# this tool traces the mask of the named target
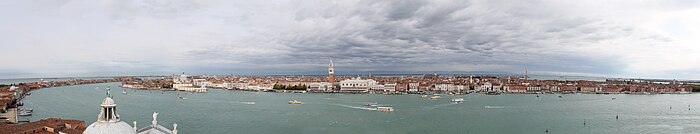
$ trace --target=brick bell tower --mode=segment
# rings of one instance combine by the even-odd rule
[[[332,59],[330,59],[328,70],[328,83],[331,85],[333,85],[334,81],[334,71]]]

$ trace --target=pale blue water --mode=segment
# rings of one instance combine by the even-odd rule
[[[117,83],[106,83],[41,89],[32,93],[25,101],[25,106],[34,109],[32,120],[48,117],[55,117],[85,120],[88,125],[97,119],[99,103],[105,96],[104,87],[111,86],[121,119],[130,124],[134,120],[139,122],[140,127],[150,124],[152,112],[159,112],[159,122],[170,129],[173,122],[177,122],[180,133],[340,133],[344,134],[365,133],[383,134],[388,133],[460,133],[535,134],[544,133],[547,128],[551,134],[626,133],[700,133],[700,103],[698,94],[682,95],[604,95],[568,94],[559,99],[556,95],[540,95],[508,94],[493,96],[478,94],[473,94],[462,96],[445,96],[439,100],[421,99],[419,95],[401,95],[393,96],[381,95],[265,93],[259,93],[211,89],[209,93],[191,93],[179,92],[189,99],[180,101],[174,91],[151,91],[126,89],[129,95],[122,95]],[[362,105],[370,102],[376,102],[394,107],[397,111],[391,112],[367,111]],[[463,97],[466,101],[457,105],[449,101],[454,97]],[[287,105],[288,100],[300,100],[306,104],[300,105]],[[698,108],[688,110],[688,104],[693,106]],[[255,105],[244,104],[244,102],[255,102]],[[97,85],[102,89],[94,89]],[[619,120],[614,119],[619,114]],[[582,125],[585,119],[586,126]]]

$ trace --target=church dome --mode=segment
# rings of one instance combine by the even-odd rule
[[[84,134],[137,134],[135,130],[129,125],[126,123],[121,121],[117,122],[99,122],[99,121],[93,123],[87,127],[83,133]]]
[[[101,106],[115,106],[116,104],[115,105],[114,100],[109,97],[107,97],[104,99],[103,100],[101,104]]]
[[[113,100],[108,93],[108,97],[105,97],[101,103],[100,108],[100,112],[97,121],[88,126],[82,134],[136,134],[136,130],[125,122],[120,121],[119,115],[117,113],[116,109],[116,105]]]

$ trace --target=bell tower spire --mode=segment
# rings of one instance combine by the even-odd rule
[[[329,85],[333,85],[334,81],[335,81],[334,78],[334,68],[333,64],[332,59],[329,59],[328,75],[328,81]]]

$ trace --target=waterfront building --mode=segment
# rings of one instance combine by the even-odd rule
[[[201,86],[208,87],[212,87],[211,83],[208,81],[206,80],[208,79],[193,79],[192,82],[194,86]]]
[[[209,84],[209,82],[204,79],[199,79],[191,80],[189,76],[185,75],[183,71],[183,74],[178,77],[173,78],[173,83],[174,81],[173,88],[174,89],[178,91],[198,92],[208,92],[208,90],[205,86]]]
[[[581,92],[599,92],[603,89],[601,87],[593,86],[582,86],[581,88]]]
[[[384,92],[394,92],[396,91],[397,85],[396,83],[387,83],[386,85],[385,83],[383,88]]]
[[[559,86],[547,85],[546,87],[549,91],[553,92],[557,92],[561,91],[560,87]]]
[[[183,83],[192,82],[190,78],[190,76],[186,75],[185,74],[183,71],[182,73],[179,77],[175,76],[173,76],[173,82],[176,83]]]
[[[257,91],[264,90],[272,89],[272,87],[268,87],[259,85],[249,85],[244,88],[242,89],[247,90]]]
[[[522,85],[509,85],[508,88],[508,92],[513,93],[523,93],[527,92],[527,87]]]
[[[448,91],[451,84],[435,84],[433,90],[434,91]]]
[[[408,86],[408,91],[411,92],[417,92],[419,91],[420,83],[409,83]]]
[[[451,92],[460,92],[464,90],[464,85],[457,85],[452,84],[448,85],[448,91]]]
[[[429,85],[424,83],[425,84],[420,84],[420,85],[418,89],[420,91],[428,91],[429,89]]]
[[[502,84],[498,85],[494,85],[496,84],[492,85],[492,91],[504,92],[502,87],[504,86]]]
[[[375,92],[384,92],[384,85],[379,84],[375,84],[375,85],[370,86],[370,90],[374,91]]]
[[[435,84],[433,89],[432,89],[433,91],[450,92],[458,92],[464,90],[464,86],[462,85],[446,84]]]
[[[406,83],[396,83],[395,90],[397,92],[407,92],[408,90],[408,84]]]
[[[541,92],[541,87],[538,85],[530,85],[529,87],[528,85],[526,91],[529,92]]]
[[[121,86],[121,87],[125,88],[140,89],[147,89],[147,88],[144,84],[140,83],[130,82],[132,83],[127,82],[123,82]]]
[[[198,92],[208,92],[208,89],[206,87],[202,86],[195,86],[192,84],[188,83],[182,84],[183,83],[179,83],[177,84],[173,84],[173,88],[178,91]]]
[[[479,90],[477,91],[483,91],[487,92],[494,91],[493,84],[489,82],[485,82],[483,85],[481,85]]]
[[[308,90],[313,91],[322,91],[329,90],[330,86],[328,82],[322,82],[320,83],[310,83],[309,86]]]
[[[235,84],[233,83],[225,82],[223,83],[222,84],[222,88],[227,89],[235,89]]]
[[[229,89],[246,89],[248,87],[248,83],[229,83],[226,88]]]
[[[354,78],[346,80],[344,80],[340,82],[341,92],[368,92],[373,86],[374,88],[376,84],[377,86],[377,82],[371,79],[363,79],[359,77],[358,78]]]

